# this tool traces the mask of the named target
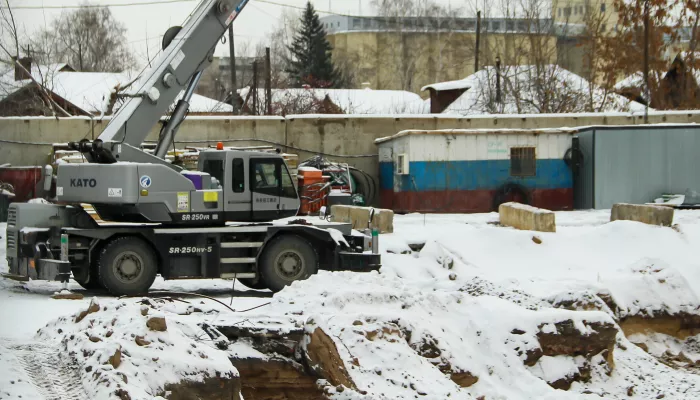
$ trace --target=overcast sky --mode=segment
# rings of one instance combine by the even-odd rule
[[[181,2],[158,3],[165,0],[89,0],[89,4],[106,4],[111,5],[141,3],[157,3],[149,5],[127,5],[110,7],[114,17],[125,25],[127,29],[126,38],[140,64],[145,62],[147,45],[151,57],[159,50],[162,34],[171,26],[181,24],[200,0],[185,0]],[[251,0],[234,23],[234,29],[237,44],[245,41],[260,42],[267,42],[267,33],[273,30],[284,9],[299,12],[291,7],[303,7],[307,0],[269,0],[281,4],[279,5],[268,3],[263,0]],[[67,7],[83,4],[86,0],[10,0],[20,31],[30,35],[51,24],[52,20],[59,18],[62,12],[70,12],[76,9],[58,9],[50,7]],[[370,0],[311,0],[315,7],[320,11],[331,11],[337,13],[360,14],[370,14]],[[217,46],[217,55],[228,55],[228,44]],[[28,9],[21,7],[40,7]]]

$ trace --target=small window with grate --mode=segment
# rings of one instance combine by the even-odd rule
[[[536,176],[536,156],[535,147],[512,147],[510,150],[510,172],[511,176]]]

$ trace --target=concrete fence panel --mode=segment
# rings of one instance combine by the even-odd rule
[[[673,224],[674,209],[670,207],[649,205],[628,204],[622,203],[618,203],[613,205],[611,212],[611,216],[610,221],[625,220],[641,222],[647,224],[665,226],[669,227]]]
[[[555,213],[549,210],[534,207],[518,203],[510,202],[499,205],[499,217],[501,225],[512,227],[520,230],[524,230],[546,232],[556,232]]]

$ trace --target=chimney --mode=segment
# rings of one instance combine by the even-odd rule
[[[15,62],[14,69],[15,73],[14,74],[15,81],[23,80],[32,78],[29,74],[19,67],[16,62]],[[26,57],[19,59],[19,63],[28,71],[31,72],[32,65],[32,61],[31,57]],[[16,61],[16,57],[13,57],[13,62]]]

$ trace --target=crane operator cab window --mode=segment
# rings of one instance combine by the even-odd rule
[[[209,159],[204,162],[202,172],[208,173],[209,175],[213,177],[217,180],[219,185],[222,187],[224,186],[224,160]]]
[[[244,163],[243,159],[239,158],[235,158],[232,162],[232,189],[234,193],[242,193],[245,191],[244,170]]]
[[[296,198],[296,192],[290,175],[283,160],[279,159],[252,159],[251,166],[252,177],[251,181],[252,191],[263,194],[274,196],[278,196],[292,198]]]

